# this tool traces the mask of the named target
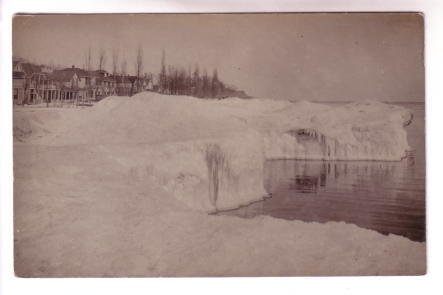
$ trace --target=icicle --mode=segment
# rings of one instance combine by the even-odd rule
[[[219,145],[215,144],[209,144],[206,149],[206,157],[205,157],[208,170],[209,195],[210,202],[216,209],[216,205],[222,180],[224,171],[227,168],[225,156]]]

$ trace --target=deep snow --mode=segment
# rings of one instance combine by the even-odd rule
[[[399,237],[382,235],[342,223],[312,224],[262,217],[251,220],[208,215],[212,211],[236,207],[266,197],[263,185],[263,165],[265,160],[275,158],[400,160],[408,148],[404,124],[412,118],[407,109],[375,102],[354,103],[339,107],[303,102],[292,103],[283,101],[229,99],[218,101],[144,93],[131,97],[109,97],[90,109],[32,109],[20,108],[14,111],[14,145],[16,270],[19,275],[30,276],[175,275],[311,275],[338,274],[419,274],[425,271],[425,245]]]
[[[404,125],[411,117],[410,112],[403,108],[376,102],[354,103],[339,107],[332,107],[303,101],[295,103],[261,99],[244,100],[235,98],[218,101],[181,96],[170,96],[153,93],[142,93],[132,97],[109,97],[90,109],[82,111],[81,117],[72,111],[53,123],[30,116],[16,119],[16,134],[23,137],[28,134],[26,130],[35,128],[39,137],[33,142],[52,145],[99,145],[102,150],[124,164],[127,170],[145,172],[145,177],[154,177],[160,185],[191,208],[207,211],[234,208],[265,197],[263,185],[263,164],[265,160],[287,158],[300,159],[351,160],[400,160],[406,153],[408,146]],[[47,111],[53,117],[53,112]]]

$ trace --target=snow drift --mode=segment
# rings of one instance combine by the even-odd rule
[[[263,198],[265,194],[263,186],[263,162],[269,159],[373,160],[397,161],[404,157],[409,148],[404,127],[412,118],[411,112],[401,107],[375,102],[352,103],[341,106],[330,106],[302,101],[294,102],[257,99],[244,100],[236,98],[221,100],[205,100],[183,96],[170,96],[153,93],[142,93],[132,97],[108,97],[92,108],[79,110],[83,114],[74,116],[70,114],[58,120],[58,124],[45,125],[46,136],[32,138],[32,124],[40,128],[39,119],[24,120],[25,115],[17,113],[17,131],[24,125],[26,138],[17,133],[16,138],[21,141],[31,137],[34,143],[48,145],[95,145],[111,157],[128,172],[141,179],[148,177],[152,178],[175,197],[191,208],[209,212],[222,209],[233,208]]]
[[[263,155],[260,148],[262,140],[257,133],[252,132],[248,134],[234,134],[228,138],[207,139],[153,144],[140,144],[129,147],[125,145],[106,146],[100,146],[101,152],[112,157],[130,177],[142,182],[146,180],[158,184],[167,192],[190,208],[210,212],[227,209],[235,208],[242,204],[246,204],[263,198],[266,194],[263,184]],[[238,142],[245,141],[243,149],[238,149]]]

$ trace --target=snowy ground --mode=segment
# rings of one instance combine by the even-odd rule
[[[331,107],[305,102],[293,103],[262,100],[240,100],[208,101],[185,97],[163,96],[151,93],[128,98],[107,98],[92,108],[70,109],[18,108],[14,110],[14,175],[15,267],[18,276],[209,276],[340,275],[423,274],[425,270],[425,245],[397,236],[386,236],[348,224],[331,222],[326,224],[307,223],[262,217],[247,220],[235,217],[208,215],[212,211],[234,207],[264,198],[263,177],[263,162],[270,158],[343,159],[366,159],[399,160],[408,148],[404,126],[410,118],[409,112],[401,108],[377,103],[352,104],[342,107]]]

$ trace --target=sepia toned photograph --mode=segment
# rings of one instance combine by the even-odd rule
[[[414,12],[343,13],[38,14],[16,14],[12,26],[12,95],[13,107],[13,185],[14,270],[16,276],[25,278],[68,277],[233,277],[294,276],[390,276],[426,274],[426,205],[424,15]]]

